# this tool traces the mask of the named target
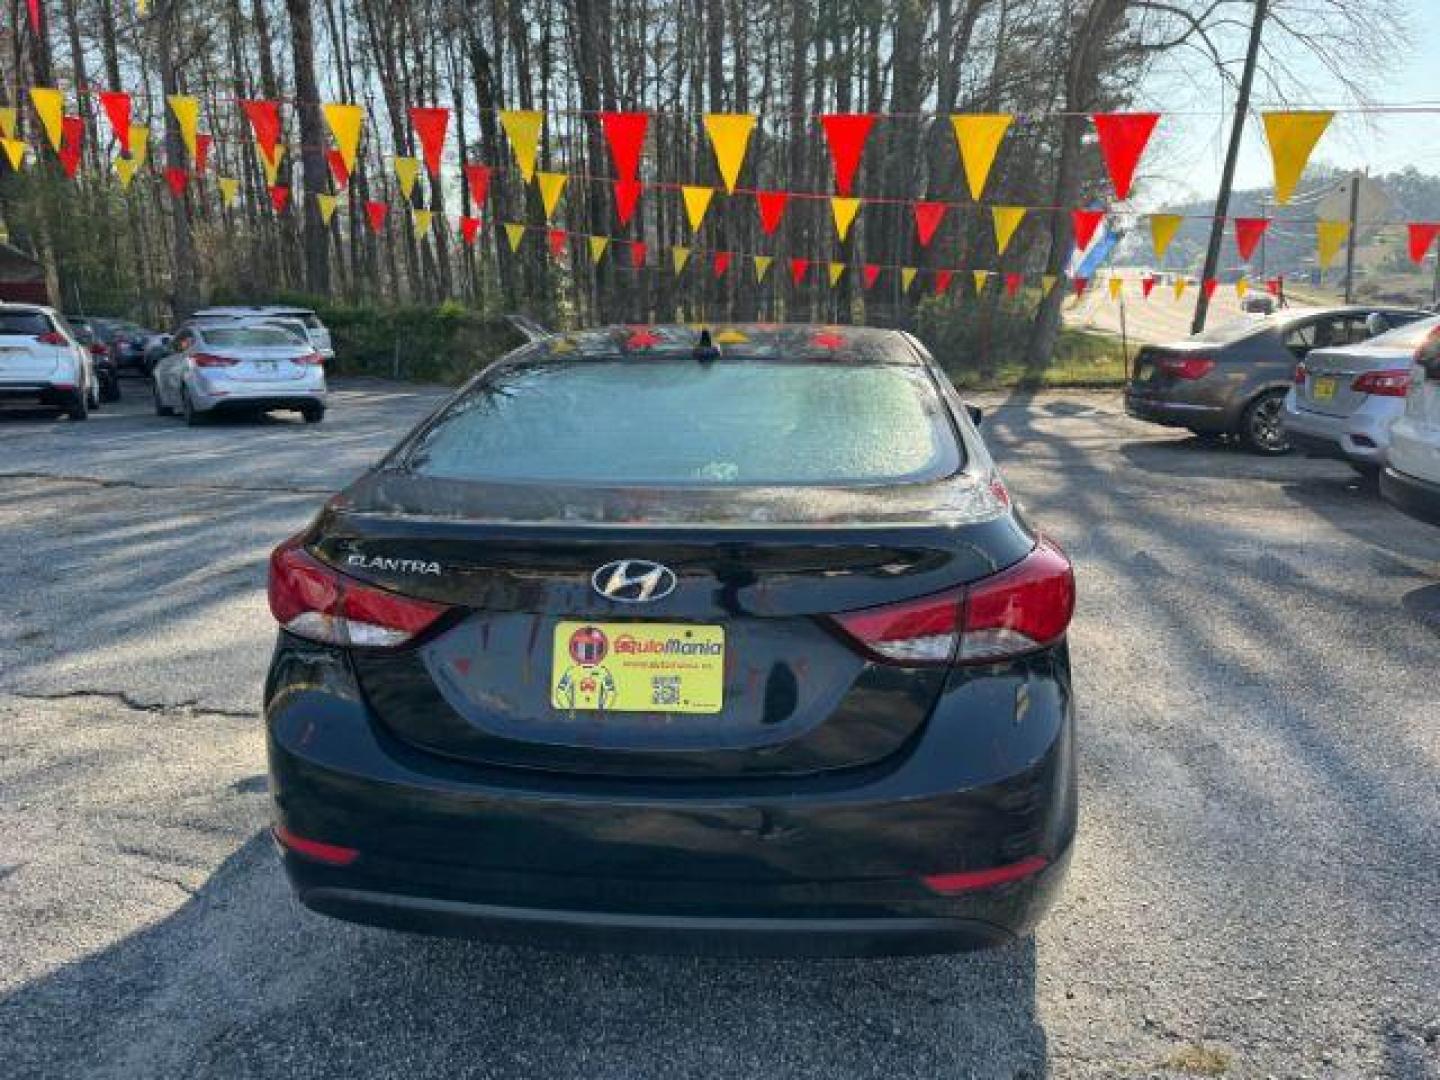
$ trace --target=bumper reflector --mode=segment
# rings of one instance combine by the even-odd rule
[[[930,875],[921,879],[927,888],[937,893],[947,895],[984,890],[1032,876],[1048,866],[1048,860],[1040,856],[1033,856],[1016,863],[982,870]]]
[[[272,831],[277,842],[286,849],[296,854],[320,863],[337,866],[346,866],[354,862],[360,853],[357,849],[325,843],[301,837],[282,826],[275,826]]]

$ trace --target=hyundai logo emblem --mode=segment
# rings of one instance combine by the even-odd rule
[[[612,600],[628,603],[647,602],[662,599],[673,591],[677,584],[676,574],[664,565],[646,560],[629,559],[610,562],[598,568],[592,576],[592,586],[598,594]]]

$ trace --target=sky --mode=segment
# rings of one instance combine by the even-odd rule
[[[1433,112],[1404,115],[1337,113],[1311,160],[1378,173],[1397,171],[1410,164],[1425,172],[1440,174],[1440,79],[1435,78],[1440,56],[1440,0],[1404,0],[1408,11],[1405,26],[1394,28],[1389,43],[1393,56],[1383,76],[1372,80],[1368,93],[1373,104],[1429,103]],[[1157,131],[1154,163],[1147,169],[1150,181],[1136,203],[1154,204],[1213,198],[1219,184],[1233,108],[1233,91],[1224,89],[1222,115],[1220,79],[1196,67],[1186,74],[1156,73],[1139,97],[1164,111],[1168,99],[1174,109],[1197,115],[1169,115]],[[1251,108],[1354,105],[1354,101],[1320,63],[1305,61],[1296,53],[1293,58],[1305,84],[1284,103],[1266,97],[1258,82]],[[1257,115],[1246,126],[1236,177],[1237,189],[1269,186],[1274,176]],[[1245,40],[1242,34],[1227,43],[1227,54],[1242,58]]]

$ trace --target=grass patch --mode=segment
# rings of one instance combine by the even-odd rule
[[[990,374],[971,369],[949,370],[952,379],[961,389],[1062,388],[1118,388],[1125,383],[1129,371],[1119,340],[1110,334],[1082,329],[1062,328],[1052,363],[1036,374],[1020,362],[1002,362]]]
[[[1193,1044],[1178,1049],[1163,1063],[1166,1068],[1197,1076],[1223,1076],[1228,1070],[1232,1061],[1229,1053],[1221,1049],[1200,1044]]]

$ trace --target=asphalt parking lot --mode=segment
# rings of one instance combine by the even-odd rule
[[[1343,465],[1292,458],[1264,460],[1127,420],[1115,394],[984,395],[987,436],[1019,500],[1074,556],[1082,596],[1072,636],[1081,713],[1082,825],[1065,897],[1031,942],[985,955],[878,962],[731,962],[553,954],[365,930],[304,913],[290,897],[265,834],[267,803],[258,701],[273,632],[263,594],[267,551],[437,402],[437,391],[376,383],[343,384],[321,426],[285,418],[191,428],[153,416],[137,382],[125,380],[127,400],[82,423],[0,418],[0,1077],[765,1077],[769,1078],[1130,1076],[1437,1077],[1440,1062],[1440,532],[1392,512]]]

